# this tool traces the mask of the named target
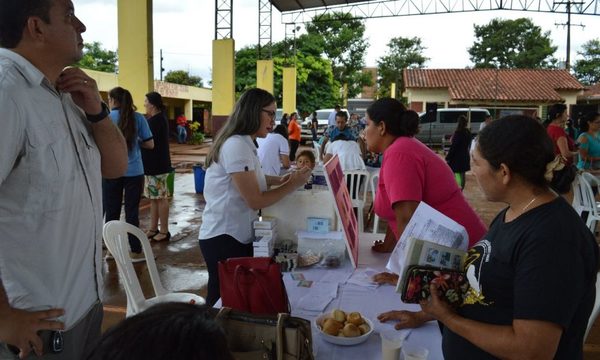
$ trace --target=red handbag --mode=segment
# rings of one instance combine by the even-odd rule
[[[245,312],[256,314],[267,314],[290,313],[289,302],[279,265],[268,257],[243,257],[241,258],[230,258],[218,263],[220,291],[223,306]]]

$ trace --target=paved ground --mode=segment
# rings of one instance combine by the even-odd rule
[[[201,194],[196,194],[194,188],[194,177],[192,171],[192,165],[203,162],[209,145],[198,146],[171,144],[172,160],[177,172],[175,182],[175,193],[171,202],[170,229],[173,239],[170,243],[153,243],[152,246],[163,285],[169,290],[192,292],[205,297],[207,277],[205,266],[197,241],[198,229],[202,212],[204,208],[204,200]],[[105,328],[124,318],[126,299],[122,285],[118,278],[114,261],[104,260],[105,284]],[[466,187],[464,193],[469,202],[487,225],[499,211],[504,205],[491,203],[484,199],[472,175],[468,173]],[[600,359],[600,326],[595,324],[585,348],[585,360]],[[134,264],[146,296],[152,296],[152,289],[145,263]],[[141,228],[146,230],[149,219],[149,203],[143,200],[140,207]],[[366,230],[372,229],[370,223]]]

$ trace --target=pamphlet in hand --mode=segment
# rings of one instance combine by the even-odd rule
[[[414,265],[418,265],[419,263],[410,263],[411,255],[409,251],[409,245],[413,243],[416,239],[423,240],[450,248],[466,251],[468,247],[468,235],[464,227],[440,212],[436,210],[424,202],[420,202],[394,249],[386,266],[388,270],[400,276],[399,284],[401,284],[409,266]],[[438,264],[441,264],[442,260],[438,258]]]

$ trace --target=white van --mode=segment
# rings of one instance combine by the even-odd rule
[[[330,113],[336,110],[332,108],[330,109],[322,109],[316,110],[318,123],[317,136],[319,138],[321,137],[328,126],[328,120]],[[302,124],[302,141],[310,140],[312,139],[311,124],[312,112],[304,121]],[[341,109],[341,111],[345,111],[349,118],[349,114],[347,109]]]
[[[419,132],[415,137],[426,144],[441,144],[444,138],[448,139],[456,130],[458,117],[464,114],[470,121],[470,130],[473,135],[477,134],[481,124],[490,113],[486,108],[443,108],[438,110],[435,118],[428,117],[425,112],[419,114]]]

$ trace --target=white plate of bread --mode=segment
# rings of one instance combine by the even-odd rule
[[[347,312],[337,309],[329,313],[323,314],[315,319],[315,326],[319,334],[328,342],[339,345],[346,346],[356,345],[365,342],[373,331],[373,324],[369,319],[365,318],[358,312]]]

